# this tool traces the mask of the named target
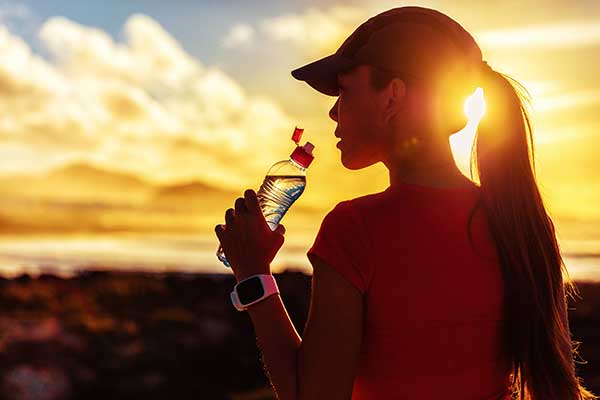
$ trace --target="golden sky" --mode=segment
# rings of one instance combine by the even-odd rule
[[[335,99],[318,93],[290,76],[290,70],[336,50],[345,37],[368,17],[395,6],[398,2],[280,2],[269,7],[261,3],[235,2],[236,6],[205,2],[192,5],[176,2],[172,8],[125,6],[113,0],[103,5],[107,18],[78,6],[44,7],[35,2],[0,4],[0,174],[7,176],[42,172],[73,162],[83,162],[114,171],[126,172],[159,184],[196,180],[241,192],[248,187],[258,188],[270,164],[288,157],[294,146],[289,137],[295,125],[305,128],[303,140],[315,144],[315,159],[308,172],[306,192],[298,202],[326,211],[341,200],[385,189],[388,184],[388,172],[381,163],[361,171],[347,171],[341,164],[334,133],[335,123],[326,116]],[[413,4],[437,8],[456,19],[476,38],[489,65],[520,80],[533,95],[536,159],[541,189],[553,215],[563,218],[600,218],[600,136],[598,114],[600,103],[600,79],[595,67],[600,61],[600,4],[594,1],[490,1],[420,1]],[[466,166],[470,142],[457,134],[456,162]]]

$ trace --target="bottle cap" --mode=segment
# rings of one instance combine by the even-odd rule
[[[290,158],[305,168],[307,168],[313,160],[314,156],[312,153],[314,146],[311,142],[306,142],[304,146],[297,146],[296,148],[290,156]]]
[[[292,136],[292,140],[298,145],[303,133],[303,131],[304,129],[296,127],[295,128]]]

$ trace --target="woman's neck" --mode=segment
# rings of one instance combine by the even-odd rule
[[[449,147],[447,152],[438,152],[436,157],[432,152],[428,153],[429,157],[415,157],[411,160],[401,159],[392,160],[392,162],[384,163],[389,171],[390,181],[390,185],[394,186],[400,183],[418,184],[423,186],[457,188],[474,186],[475,184],[458,169]]]
[[[475,185],[472,181],[457,170],[455,165],[449,165],[445,167],[449,170],[456,170],[457,174],[448,174],[446,173],[438,175],[430,174],[425,175],[411,174],[403,174],[398,171],[390,170],[390,186],[395,186],[402,183],[415,184],[423,186],[427,186],[441,188],[463,188],[471,187]]]

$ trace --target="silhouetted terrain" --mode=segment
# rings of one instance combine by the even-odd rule
[[[33,279],[26,275],[13,279],[0,279],[0,394],[7,399],[206,399],[274,399],[262,367],[251,321],[247,313],[237,312],[230,303],[229,294],[235,282],[233,275],[148,274],[92,271],[82,273],[70,280],[48,275]],[[571,305],[570,321],[575,340],[582,341],[579,351],[588,364],[577,366],[585,386],[600,394],[600,287],[594,284],[578,283],[583,299]],[[302,273],[287,271],[276,276],[283,300],[298,332],[302,334],[309,306],[311,277]]]

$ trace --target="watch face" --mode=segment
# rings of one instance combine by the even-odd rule
[[[253,277],[239,284],[236,289],[238,294],[239,299],[242,304],[247,304],[258,299],[262,297],[264,293],[263,287],[259,277]]]

